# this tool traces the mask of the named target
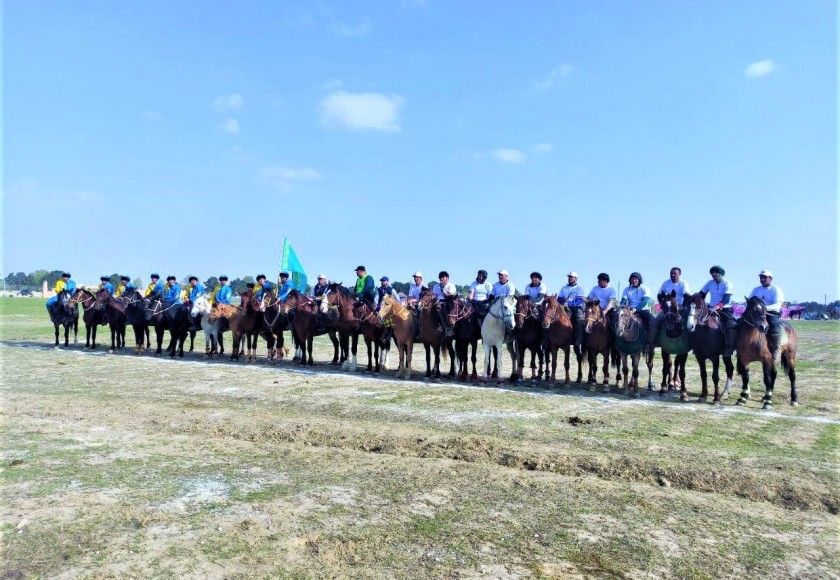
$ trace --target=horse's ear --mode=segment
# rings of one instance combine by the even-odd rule
[[[672,290],[670,294],[671,297],[676,297],[676,293],[675,290]]]
[[[746,296],[744,296],[745,300],[745,302],[749,302],[750,300],[750,298]]]

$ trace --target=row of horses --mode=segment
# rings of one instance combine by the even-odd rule
[[[397,378],[410,378],[414,345],[421,342],[426,353],[426,379],[504,383],[499,353],[507,349],[512,365],[510,380],[522,384],[526,353],[530,352],[531,386],[543,380],[556,386],[559,355],[563,351],[564,386],[570,386],[570,356],[577,357],[577,383],[583,382],[583,362],[586,358],[590,391],[597,390],[598,355],[601,359],[604,392],[610,392],[610,366],[616,369],[616,386],[627,390],[629,396],[639,396],[639,369],[642,359],[648,368],[648,389],[652,389],[653,352],[640,319],[629,307],[615,307],[614,321],[610,321],[598,301],[587,300],[584,307],[585,339],[580,347],[575,345],[574,324],[565,303],[554,295],[535,305],[527,296],[499,297],[486,312],[478,312],[472,303],[459,297],[442,305],[428,289],[423,289],[414,311],[387,295],[377,309],[357,300],[351,290],[334,282],[323,299],[315,299],[293,290],[284,301],[269,292],[259,298],[251,289],[243,292],[239,306],[209,302],[203,295],[190,304],[164,303],[158,295],[145,297],[134,288],[118,301],[106,291],[92,292],[81,288],[74,296],[62,294],[50,313],[55,327],[55,345],[59,345],[59,325],[65,325],[65,347],[69,344],[69,329],[78,332],[78,305],[82,307],[86,333],[86,348],[96,348],[96,327],[107,322],[111,330],[112,350],[123,350],[127,325],[133,327],[137,353],[150,347],[150,328],[156,329],[156,354],[160,356],[165,332],[170,331],[169,355],[182,357],[188,335],[191,352],[198,323],[205,334],[205,356],[221,356],[224,352],[223,333],[229,330],[232,336],[232,358],[256,359],[258,338],[266,340],[269,360],[277,361],[290,351],[284,344],[284,331],[291,331],[298,365],[313,365],[313,340],[317,335],[328,334],[334,350],[332,364],[355,372],[359,337],[367,347],[367,370],[376,374],[386,367],[392,342],[400,354]],[[673,293],[658,296],[664,319],[661,334],[663,370],[660,394],[679,388],[681,400],[686,400],[685,367],[689,352],[693,351],[700,368],[702,389],[699,401],[706,402],[709,396],[706,361],[711,361],[715,405],[731,390],[734,367],[730,356],[723,356],[725,345],[722,323],[714,310],[709,309],[701,293],[686,297],[681,308]],[[767,312],[761,299],[752,298],[739,322],[737,367],[743,383],[739,405],[749,400],[749,363],[761,362],[765,387],[764,408],[771,408],[777,370],[766,340]],[[791,382],[791,404],[797,405],[795,366],[796,331],[785,322],[781,366]],[[726,385],[721,393],[719,370],[721,357],[726,370]],[[479,374],[477,354],[479,340],[483,342],[484,360]],[[449,361],[449,373],[441,375],[441,359]]]

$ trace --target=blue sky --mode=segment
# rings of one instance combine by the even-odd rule
[[[749,293],[760,269],[771,268],[789,300],[837,299],[837,18],[835,2],[538,2],[524,4],[468,1],[186,3],[27,2],[15,0],[3,4],[3,271],[66,268],[83,284],[116,271],[145,279],[152,270],[165,275],[276,274],[281,241],[287,235],[308,272],[348,282],[360,262],[374,275],[406,281],[417,268],[430,276],[445,268],[457,283],[467,284],[477,268],[508,269],[518,287],[535,268],[555,292],[574,268],[587,288],[603,270],[623,285],[635,269],[656,289],[676,264],[695,289],[706,282],[711,264],[723,264],[739,295]]]

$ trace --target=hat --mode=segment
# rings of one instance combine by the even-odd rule
[[[726,275],[725,274],[725,270],[719,265],[715,265],[710,268],[710,274],[715,274],[713,273],[717,272],[722,276]]]
[[[246,283],[246,288],[251,288],[251,289],[255,287],[255,283],[251,282],[247,282],[249,283]]]
[[[632,272],[628,279],[628,283],[633,277],[636,277],[639,281],[640,286],[643,282],[643,280],[642,275],[638,272]]]
[[[218,278],[220,282],[223,281],[228,281],[228,276],[226,275],[222,275]]]
[[[768,270],[762,270],[759,274],[759,276],[764,276],[772,278],[774,276],[773,275],[772,271]]]
[[[194,280],[198,281],[198,278],[195,276],[189,276],[188,281],[190,281]]]
[[[599,273],[599,274],[597,277],[598,280],[603,280],[609,282],[610,280],[610,278],[608,274],[604,273]]]
[[[389,281],[389,278],[387,276],[382,276],[384,277],[380,278],[380,281]]]
[[[319,274],[317,277],[318,280],[322,279],[326,280],[327,279],[325,275],[326,274]]]
[[[285,272],[281,272],[280,275],[281,278],[284,277],[288,278],[289,277],[289,273],[284,271]]]
[[[497,275],[503,275],[508,276],[509,274],[507,270],[503,269],[499,271],[498,270]]]
[[[265,274],[258,274],[256,277],[257,281],[258,280],[261,278],[265,279],[266,278]]]
[[[479,275],[483,275],[486,279],[488,275],[488,274],[486,270],[482,269],[481,269],[476,273]]]
[[[416,271],[413,275],[413,277],[423,277],[422,273],[420,271]]]
[[[577,278],[578,276],[577,272],[573,271],[571,271],[566,275],[569,277],[573,277]]]
[[[130,279],[130,277],[126,275],[122,275],[121,277],[120,275],[120,280],[124,280],[129,281]]]
[[[64,272],[66,273],[62,273],[62,277],[68,277],[68,278],[72,276],[70,275],[72,274]]]
[[[176,277],[174,275],[170,275],[168,276],[167,277],[167,281],[172,280],[176,280]]]
[[[366,268],[362,265],[358,266],[357,267],[355,270],[356,271],[365,271],[366,273]]]
[[[155,279],[159,279],[160,277],[160,275],[156,273],[152,273],[150,276],[150,278]]]
[[[101,276],[100,279],[102,281],[109,281],[110,279],[110,277],[108,276]]]
[[[542,280],[542,275],[538,272],[535,271],[530,274],[530,276],[531,278],[536,277],[540,280]]]
[[[440,271],[438,277],[438,278],[445,277],[449,278],[449,275],[447,271]]]

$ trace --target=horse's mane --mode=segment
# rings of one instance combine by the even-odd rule
[[[334,282],[329,285],[329,292],[336,292],[343,296],[347,298],[353,299],[355,298],[355,294],[351,289],[344,286],[339,282]]]

